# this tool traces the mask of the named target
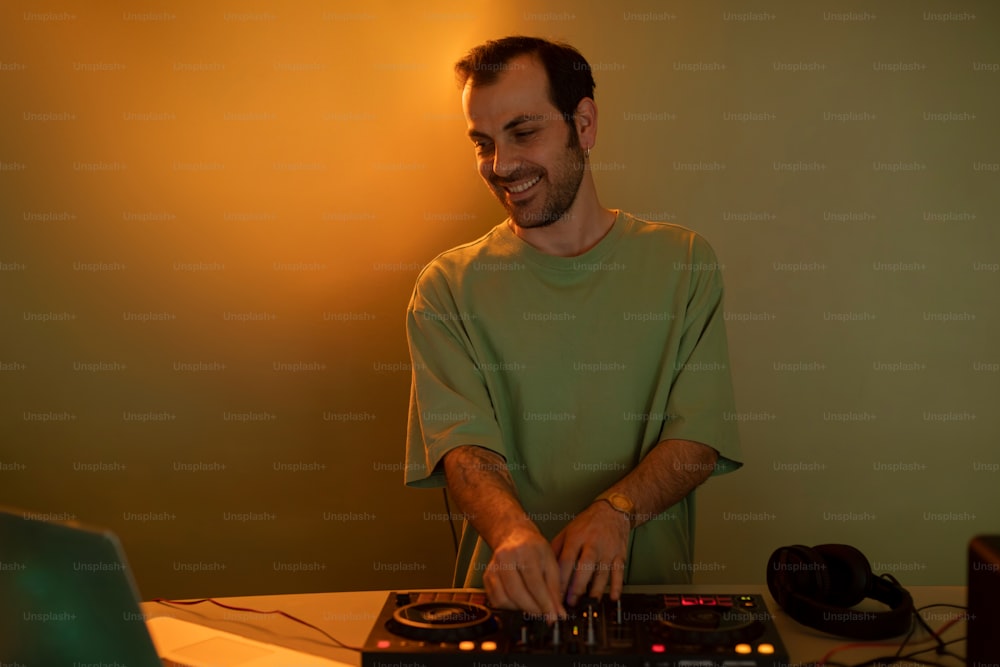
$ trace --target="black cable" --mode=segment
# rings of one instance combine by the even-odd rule
[[[932,634],[934,633],[929,628],[917,611],[915,610],[913,614],[918,620],[918,623],[913,623],[911,620],[911,625],[909,630],[896,652],[895,657],[899,657],[907,643],[909,642],[915,633],[918,624],[923,625],[923,627]]]
[[[830,661],[824,662],[824,667],[868,667],[877,666],[881,667],[905,661],[936,667],[955,667],[944,663],[918,659],[914,657],[922,653],[934,651],[939,655],[947,656],[965,662],[965,658],[947,650],[946,646],[966,640],[965,636],[946,641],[939,637],[922,616],[919,612],[936,607],[948,607],[968,611],[966,606],[947,603],[934,603],[915,608],[910,629],[894,655],[877,657],[864,662],[851,665]],[[902,651],[912,638],[918,625],[923,627],[935,644],[929,648],[919,649],[903,655]],[[899,585],[892,575],[880,575]]]
[[[915,610],[917,617],[924,626],[935,638],[938,645],[934,648],[922,649],[908,655],[916,655],[927,651],[934,650],[940,655],[946,655],[961,660],[965,660],[964,656],[959,656],[946,650],[947,645],[966,640],[966,636],[947,641],[944,641],[932,631],[922,617],[919,612],[930,608],[939,607],[945,607],[957,609],[967,612],[968,607],[949,603],[937,603],[926,605]],[[967,613],[964,615],[967,622]]]
[[[457,534],[452,516],[448,499],[447,488],[442,488],[443,498],[449,525],[451,532],[456,559],[457,559],[459,551],[458,540]]]
[[[890,665],[905,661],[926,665],[930,665],[936,667],[953,667],[940,662],[926,661],[917,659],[913,659],[907,656],[884,656],[872,659],[852,667],[867,667],[875,665],[883,666]]]
[[[263,614],[278,614],[308,627],[319,632],[336,644],[336,648],[341,648],[354,651],[362,651],[364,647],[357,647],[345,644],[317,626],[289,614],[281,610],[260,610],[251,608],[239,607],[222,603],[212,598],[205,598],[197,600],[184,601],[178,600],[172,600],[161,598],[155,598],[151,601],[162,604],[169,605],[194,605],[207,602],[223,608],[238,611],[244,611]]]
[[[917,625],[921,626],[931,639],[935,641],[937,645],[936,649],[940,653],[944,647],[944,643],[940,638],[923,618],[920,613],[921,609],[914,609],[914,616],[918,623],[912,625],[910,631],[904,640],[900,645],[895,655],[898,657],[902,655],[903,650],[912,637],[916,630]],[[925,649],[929,651],[934,649]]]
[[[963,657],[946,650],[945,647],[951,644],[961,642],[966,640],[966,637],[960,637],[955,639],[943,642],[941,646],[918,650],[901,657],[905,659],[909,659],[913,656],[930,651],[935,651],[940,655],[945,655],[963,661],[967,660]]]
[[[945,649],[948,645],[963,641],[965,637],[945,641],[933,630],[919,612],[935,607],[946,607],[967,610],[964,606],[947,603],[934,603],[915,609],[914,613],[917,621],[934,641],[936,645],[931,647],[913,651],[905,655],[901,655],[903,650],[915,631],[915,627],[911,628],[910,632],[901,644],[895,655],[893,662],[901,660],[908,660],[925,664],[941,665],[937,663],[919,660],[913,657],[925,652],[934,651],[939,655],[945,655],[960,660],[965,661],[964,657],[955,654]]]

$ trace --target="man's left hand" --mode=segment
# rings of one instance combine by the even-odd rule
[[[552,547],[560,567],[560,583],[567,605],[574,605],[578,598],[589,590],[589,596],[599,599],[610,581],[610,596],[613,601],[619,599],[623,588],[630,527],[628,517],[611,507],[605,500],[593,503],[575,517],[552,541]]]

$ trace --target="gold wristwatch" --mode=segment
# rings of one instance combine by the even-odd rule
[[[629,524],[630,528],[634,526],[634,519],[635,503],[626,495],[621,493],[606,491],[598,496],[594,502],[603,500],[608,502],[612,508],[621,513],[625,516]]]

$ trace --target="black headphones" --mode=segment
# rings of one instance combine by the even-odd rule
[[[912,596],[896,580],[874,575],[866,557],[857,548],[841,544],[823,544],[811,548],[800,545],[781,547],[772,554],[767,565],[766,580],[773,599],[795,620],[802,624],[827,633],[863,640],[883,639],[898,636],[910,630],[914,612]],[[890,606],[890,611],[865,611],[850,609],[866,598],[871,598]]]

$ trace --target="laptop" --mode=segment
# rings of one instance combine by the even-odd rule
[[[166,616],[146,618],[140,608],[138,591],[118,538],[109,530],[37,518],[30,513],[0,507],[0,656],[5,664],[52,667],[96,664],[135,667],[292,667],[347,667],[348,663],[327,659]]]

